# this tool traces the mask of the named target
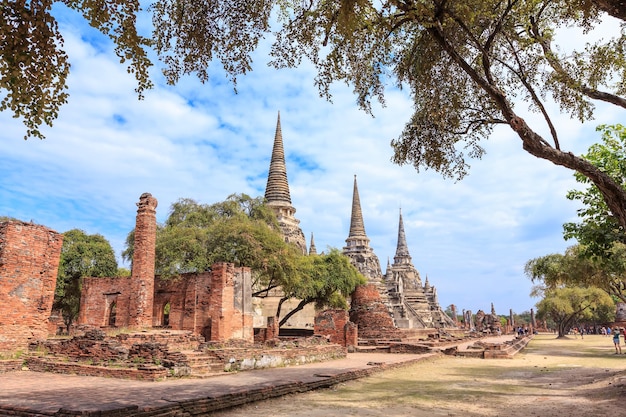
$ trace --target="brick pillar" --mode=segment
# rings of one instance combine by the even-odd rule
[[[277,317],[269,316],[267,318],[267,323],[265,335],[265,340],[263,341],[267,341],[272,340],[278,338],[279,334],[279,325],[278,327],[279,322]]]
[[[345,342],[344,346],[349,347],[358,347],[358,326],[354,323],[349,321],[345,323]]]
[[[233,328],[233,319],[235,314],[234,307],[234,265],[230,263],[217,263],[212,266],[210,296],[210,303],[209,312],[211,320],[211,341],[224,341],[232,338]]]
[[[451,311],[452,315],[451,319],[452,319],[456,327],[457,325],[458,327],[457,314],[457,310],[455,305],[453,304],[451,304]]]
[[[140,196],[137,213],[135,230],[134,251],[131,278],[131,288],[129,312],[129,326],[142,328],[153,326],[153,305],[154,295],[155,261],[156,221],[156,209],[158,202],[150,193],[145,193]]]
[[[48,320],[50,316],[54,295],[62,245],[63,236],[54,231],[42,226],[16,221],[0,222],[0,303],[2,310],[0,317],[0,352],[10,352],[26,348],[31,340],[44,339],[48,336]]]

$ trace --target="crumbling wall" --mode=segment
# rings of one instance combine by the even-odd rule
[[[328,338],[330,342],[338,344],[345,347],[358,345],[358,334],[357,325],[351,322],[347,311],[340,309],[331,309],[320,312],[315,318],[314,334],[324,336]]]
[[[395,328],[392,318],[387,308],[381,299],[380,294],[375,284],[358,285],[351,297],[350,321],[354,323],[358,326],[358,334],[360,339],[393,339],[401,337],[401,331]]]
[[[0,222],[0,303],[4,312],[0,315],[0,352],[7,352],[25,349],[32,340],[45,338],[48,334],[48,319],[51,313],[63,239],[62,235],[43,226],[17,221]]]
[[[129,326],[129,314],[131,291],[131,277],[85,277],[83,281],[81,296],[79,316],[77,322],[78,325],[87,325],[97,327],[125,327]]]

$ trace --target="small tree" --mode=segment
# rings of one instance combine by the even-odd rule
[[[549,289],[565,285],[569,286],[596,287],[605,291],[608,295],[616,297],[626,302],[626,245],[615,241],[610,248],[606,251],[604,256],[589,256],[589,252],[585,246],[577,245],[568,248],[564,254],[553,254],[533,259],[527,262],[524,270],[534,283],[540,283]]]
[[[67,331],[78,316],[80,304],[80,297],[83,277],[98,277],[115,276],[118,270],[117,262],[111,245],[104,237],[98,234],[90,235],[79,229],[73,229],[64,233],[64,238],[62,246],[53,307],[61,312]]]
[[[609,309],[614,306],[613,300],[604,292],[597,288],[564,287],[546,290],[544,298],[536,304],[538,310],[537,317],[541,319],[549,318],[554,321],[558,332],[557,338],[561,338],[566,337],[567,331],[577,322],[592,321],[596,309]]]
[[[300,280],[290,282],[287,286],[282,287],[285,296],[279,301],[276,317],[280,316],[282,304],[289,299],[294,298],[300,300],[299,304],[282,318],[279,323],[279,327],[285,324],[289,318],[309,304],[314,303],[317,308],[330,307],[347,309],[347,303],[346,298],[353,292],[357,285],[365,284],[366,280],[350,262],[351,261],[336,248],[330,248],[327,254],[300,257]]]
[[[156,242],[156,271],[165,280],[182,273],[207,271],[216,262],[228,262],[252,268],[252,296],[262,298],[270,296],[273,290],[281,288],[283,295],[278,304],[276,316],[280,316],[284,302],[294,298],[300,300],[299,304],[280,321],[281,326],[292,316],[310,303],[345,308],[345,299],[363,279],[345,257],[335,250],[326,255],[310,257],[304,256],[296,246],[286,243],[279,229],[275,214],[264,202],[262,197],[253,198],[243,194],[233,194],[224,201],[210,205],[202,204],[190,199],[182,199],[173,204],[165,224],[158,226]],[[134,238],[132,230],[127,237],[127,247],[123,254],[126,259],[132,259]]]

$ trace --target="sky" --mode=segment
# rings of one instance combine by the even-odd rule
[[[209,83],[203,84],[189,76],[175,86],[166,85],[157,67],[152,71],[156,87],[137,100],[135,80],[114,55],[112,44],[88,27],[78,15],[57,7],[56,12],[72,66],[69,81],[69,99],[52,128],[44,128],[45,140],[23,138],[25,127],[8,112],[0,113],[0,215],[41,224],[61,233],[78,227],[89,234],[101,234],[112,244],[121,266],[129,267],[120,259],[126,236],[134,227],[137,200],[146,191],[158,199],[157,221],[165,221],[172,203],[183,197],[209,204],[222,201],[235,192],[262,197],[265,189],[277,118],[280,114],[291,200],[307,240],[313,232],[318,253],[329,247],[343,248],[349,229],[354,175],[357,179],[366,233],[383,269],[395,253],[400,208],[403,216],[407,243],[416,269],[436,287],[442,308],[454,303],[458,310],[489,311],[492,302],[498,314],[519,313],[530,310],[538,300],[530,297],[532,284],[523,271],[529,259],[561,252],[576,242],[563,240],[562,223],[576,221],[577,203],[565,199],[566,191],[578,187],[572,172],[523,152],[520,141],[508,127],[498,128],[483,144],[487,152],[481,160],[470,160],[470,175],[457,183],[431,171],[416,172],[413,167],[392,165],[390,141],[398,137],[413,108],[407,93],[388,87],[385,107],[374,105],[374,118],[359,109],[350,87],[340,84],[332,86],[333,103],[320,98],[313,81],[315,74],[310,64],[289,70],[267,68],[266,42],[254,56],[253,72],[239,78],[236,93],[215,62]],[[582,155],[599,137],[594,128],[601,123],[619,123],[625,114],[612,106],[599,106],[595,120],[583,124],[553,112],[563,149]],[[517,108],[531,126],[547,136],[547,130],[535,114],[527,114],[522,103]]]

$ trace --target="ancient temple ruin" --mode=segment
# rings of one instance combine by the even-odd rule
[[[175,330],[187,330],[204,336],[207,341],[221,341],[235,339],[253,341],[252,299],[251,294],[251,269],[244,267],[236,268],[230,263],[215,263],[209,271],[182,274],[169,280],[161,280],[155,273],[156,211],[157,201],[150,193],[143,193],[137,205],[137,212],[133,263],[130,277],[85,277],[81,294],[78,324],[99,327],[127,327],[131,329],[163,328]]]
[[[288,180],[280,117],[280,113],[278,113],[275,133],[265,193],[266,204],[272,209],[275,214],[283,237],[285,242],[296,246],[306,256],[307,250],[305,236],[300,226],[300,221],[295,216],[296,208],[292,205]],[[279,287],[262,296],[254,299],[254,327],[267,329],[272,326],[268,324],[268,317],[273,323],[279,303],[284,294]],[[284,328],[305,330],[310,334],[313,330],[314,326],[315,308],[311,303],[302,310],[290,317]],[[282,303],[280,319],[298,305],[299,300],[290,299]],[[312,239],[311,244],[312,253],[317,253]]]
[[[393,264],[387,266],[386,275],[382,274],[378,258],[369,244],[370,240],[365,231],[356,176],[354,181],[350,230],[343,252],[362,275],[367,278],[369,289],[361,289],[361,293],[368,296],[354,297],[351,312],[351,319],[356,320],[360,331],[370,326],[369,322],[373,320],[383,326],[391,319],[396,328],[413,329],[456,327],[454,321],[444,313],[439,305],[436,288],[430,285],[427,278],[423,286],[419,273],[412,263],[406,240],[402,216],[400,212],[396,254]],[[373,293],[373,288],[377,289],[379,301]],[[375,309],[377,318],[370,317]],[[360,317],[357,311],[361,312],[368,317]],[[385,314],[389,316],[389,320],[381,318]],[[379,308],[383,304],[387,310]]]
[[[430,285],[427,276],[423,285],[418,271],[412,263],[406,239],[402,215],[400,211],[397,246],[393,264],[388,265],[384,278],[395,323],[398,328],[427,328],[456,327],[454,322],[440,307],[437,295],[436,288]]]
[[[292,243],[299,248],[303,254],[307,254],[306,242],[304,234],[299,225],[300,221],[294,216],[296,211],[292,204],[291,200],[286,168],[280,117],[280,112],[278,115],[274,141],[265,194],[266,203],[274,211],[286,243]]]
[[[0,352],[21,350],[26,348],[31,341],[47,337],[49,330],[49,319],[53,301],[63,239],[62,235],[43,226],[19,221],[0,222],[0,295],[3,311],[0,317]]]
[[[351,262],[362,275],[367,279],[369,283],[380,286],[383,278],[379,260],[373,250],[369,245],[370,240],[367,236],[364,225],[356,176],[354,178],[352,205],[349,234],[346,240],[346,245],[343,249],[343,254],[350,258]]]

